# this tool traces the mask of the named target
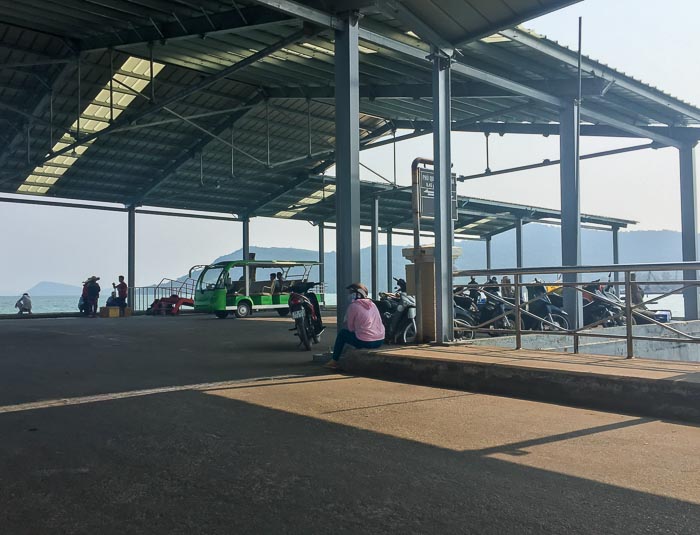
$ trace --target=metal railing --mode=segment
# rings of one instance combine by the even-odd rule
[[[155,300],[176,295],[182,298],[194,299],[196,280],[191,278],[187,278],[183,280],[176,280],[168,278],[163,278],[157,285],[132,288],[131,306],[134,311],[146,311]]]
[[[677,262],[644,264],[520,268],[458,271],[454,273],[455,280],[473,277],[497,277],[496,281],[479,283],[479,291],[499,314],[482,315],[481,310],[474,306],[475,325],[456,325],[455,331],[470,334],[485,333],[491,335],[514,335],[516,349],[522,349],[523,334],[566,335],[573,337],[573,352],[579,353],[580,338],[597,338],[626,341],[626,354],[628,358],[634,357],[634,340],[695,344],[700,343],[700,337],[680,330],[673,322],[662,321],[647,309],[647,305],[654,304],[668,296],[681,294],[692,303],[697,303],[699,283],[696,278],[700,262]],[[579,299],[584,303],[578,309],[578,325],[574,324],[575,316],[565,321],[552,321],[551,317],[532,313],[531,306],[545,295],[551,300],[556,295],[565,303],[564,309],[572,310]],[[643,272],[680,272],[689,280],[661,280],[657,277],[649,281],[633,280],[632,274]],[[633,302],[634,284],[648,289],[658,287],[661,293]],[[558,280],[551,282],[541,281],[523,282],[526,276],[548,277],[574,275],[575,282]],[[635,327],[642,324],[657,326],[663,336],[639,333]],[[604,307],[609,312],[596,318],[586,314],[586,306]],[[608,281],[581,281],[587,275],[608,275]],[[535,286],[540,288],[544,287],[545,292],[532,296],[522,293]],[[599,327],[625,327],[623,335]],[[509,284],[498,281],[498,276],[513,276]],[[469,285],[455,282],[455,287],[470,289]],[[504,290],[513,289],[512,297],[503,296]],[[623,274],[623,281],[618,280],[619,274]],[[611,274],[615,274],[615,280],[610,280]],[[599,291],[601,287],[609,291]]]

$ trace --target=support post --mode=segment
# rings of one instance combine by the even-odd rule
[[[560,111],[560,148],[561,224],[561,238],[562,266],[577,266],[581,264],[580,219],[579,149],[578,144],[578,105],[574,100],[566,102]],[[573,287],[565,287],[563,292],[564,296],[564,307],[570,318],[573,328],[581,328],[583,322],[582,297],[580,292]],[[574,284],[580,281],[579,274],[570,274],[563,274],[563,283]]]
[[[490,270],[492,266],[491,245],[492,237],[488,236],[485,241],[486,259],[486,270]]]
[[[135,293],[134,288],[136,284],[135,277],[135,244],[136,230],[135,225],[136,207],[131,205],[127,213],[127,273],[128,293],[127,297],[129,306],[135,310],[135,301],[134,303]]]
[[[243,260],[250,260],[250,220],[247,216],[242,223],[242,246]],[[250,270],[247,264],[244,268],[244,277],[245,295],[250,295]]]
[[[697,191],[694,148],[692,144],[679,149],[680,161],[681,220],[682,246],[682,255],[683,261],[698,261],[698,248],[697,235],[698,231],[697,218]],[[700,318],[698,307],[698,286],[687,287],[683,292],[684,300],[684,315],[686,320],[696,320]],[[683,278],[688,281],[697,281],[697,271],[684,271]]]
[[[523,267],[523,239],[522,235],[523,227],[523,222],[521,218],[517,218],[515,229],[516,231],[516,267],[520,268]]]
[[[619,264],[619,227],[615,226],[611,226],[612,234],[613,258],[613,264]],[[619,285],[616,283],[619,283],[619,272],[615,271],[613,275],[615,284],[614,291],[617,295],[621,294]]]
[[[379,254],[379,198],[375,197],[373,201],[373,212],[371,234],[371,274],[372,296],[374,300],[378,299],[379,269],[378,270]]]
[[[432,79],[434,174],[435,196],[435,217],[434,221],[435,249],[436,317],[436,343],[444,343],[453,340],[454,336],[453,316],[454,312],[453,302],[452,262],[453,230],[451,192],[452,188],[451,171],[451,149],[450,145],[451,125],[451,105],[450,58],[445,56],[438,48],[432,46]]]
[[[386,239],[387,253],[386,263],[387,275],[387,292],[391,292],[393,287],[393,232],[391,228],[388,228],[386,233],[387,235]]]
[[[325,285],[325,223],[324,222],[319,222],[318,227],[318,244],[319,250],[318,254],[319,268],[319,284],[324,294],[324,303],[325,301],[325,294],[326,292]]]
[[[336,143],[336,198],[344,200],[336,203],[337,283],[336,293],[338,297],[337,313],[338,327],[343,323],[347,304],[343,297],[347,286],[359,280],[361,275],[360,254],[360,206],[359,151],[359,18],[357,13],[350,13],[344,17],[345,21],[344,28],[335,32],[335,81]]]

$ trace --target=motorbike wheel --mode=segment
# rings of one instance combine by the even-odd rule
[[[400,337],[400,341],[404,344],[412,344],[416,342],[417,335],[415,322],[411,321],[412,322],[408,323],[402,331]]]
[[[551,314],[552,322],[558,325],[563,329],[565,330],[569,330],[570,326],[567,318],[559,314]],[[551,328],[550,326],[546,326],[546,327]]]
[[[474,326],[465,320],[461,319],[455,319],[454,322],[455,331],[454,336],[456,341],[463,340],[471,340],[475,338],[475,332],[470,329]],[[460,330],[462,329],[469,329],[467,330]]]
[[[296,332],[302,345],[304,346],[306,350],[311,350],[311,342],[307,328],[307,321],[306,317],[295,319]]]
[[[224,310],[225,311],[216,311],[215,314],[217,318],[221,319],[225,319],[229,314],[229,312]]]

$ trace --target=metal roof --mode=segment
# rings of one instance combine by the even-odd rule
[[[454,224],[456,236],[463,239],[482,239],[500,234],[514,228],[518,220],[528,223],[534,222],[558,224],[562,213],[558,210],[458,195],[458,217]],[[335,177],[315,176],[270,202],[258,214],[267,217],[285,217],[291,219],[317,221],[334,224],[336,211]],[[374,182],[362,181],[360,193],[361,201],[361,224],[368,227],[372,225],[374,197],[379,197],[379,227],[383,229],[412,230],[412,194],[409,188]],[[597,228],[625,228],[636,221],[585,214],[581,214],[581,220],[584,225]]]
[[[395,128],[429,132],[431,116],[429,45],[416,34],[439,33],[449,46],[459,47],[454,65],[452,109],[455,130],[478,124],[549,124],[558,121],[557,102],[572,95],[576,77],[570,62],[574,52],[521,29],[498,30],[571,2],[535,0],[362,2],[304,2],[253,0],[222,1],[210,0],[26,0],[15,2],[0,0],[0,174],[0,191],[36,193],[54,197],[239,214],[243,216],[275,215],[319,193],[317,175],[332,165],[335,137],[333,30],[336,21],[323,6],[360,6],[363,12],[360,37],[361,145],[364,150],[384,141]],[[612,126],[645,136],[651,124],[685,129],[700,122],[699,109],[587,58],[584,66],[585,120],[593,126],[603,114]],[[108,88],[112,82],[114,123],[110,125]],[[447,22],[439,13],[451,14],[457,23]],[[321,217],[309,207],[306,217]],[[151,59],[156,73],[151,84]],[[476,9],[480,16],[464,16]]]

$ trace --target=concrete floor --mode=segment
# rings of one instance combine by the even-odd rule
[[[513,399],[323,373],[311,360],[309,352],[296,351],[289,320],[274,318],[222,321],[207,317],[159,318],[142,317],[118,320],[74,319],[0,322],[0,533],[326,533],[697,533],[700,522],[700,427]],[[324,336],[324,349],[332,339],[331,331]]]

